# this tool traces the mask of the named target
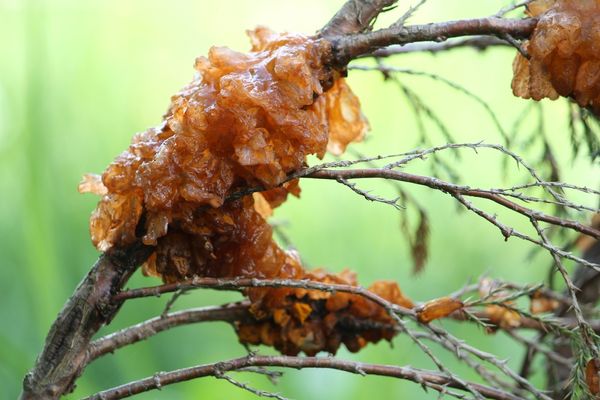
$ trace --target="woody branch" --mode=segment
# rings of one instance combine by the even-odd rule
[[[65,305],[50,330],[44,348],[31,372],[25,377],[22,399],[56,398],[72,390],[75,381],[85,366],[92,338],[102,326],[109,323],[118,312],[121,302],[116,296],[138,266],[145,261],[153,249],[139,243],[128,248],[112,250],[102,255]],[[438,42],[453,37],[475,35],[485,35],[502,37],[525,38],[531,33],[536,23],[534,19],[512,20],[495,17],[412,26],[397,26],[375,31],[369,31],[374,18],[387,7],[393,5],[396,1],[369,1],[351,0],[345,4],[338,14],[321,31],[320,36],[333,43],[330,64],[342,69],[352,59],[376,52],[388,46],[430,41]],[[598,231],[569,220],[564,220],[541,214],[535,214],[539,220],[570,228],[598,238]],[[356,172],[344,172],[338,176],[329,176],[329,171],[317,171],[311,177],[318,178],[351,179]],[[466,385],[447,377],[445,382],[432,380],[432,384],[443,386],[456,384],[462,387],[478,387],[473,384]],[[501,204],[530,217],[528,210],[502,200]],[[457,192],[461,195],[478,195],[498,202],[494,194]],[[451,193],[457,193],[455,188],[442,186],[441,190]],[[578,260],[556,250],[561,256]]]
[[[190,281],[130,290],[117,294],[114,298],[121,300],[145,297],[152,297],[162,294],[175,292],[180,293],[193,289],[206,288],[221,290],[240,290],[251,287],[263,287],[278,288],[287,287],[330,292],[345,292],[363,296],[385,308],[388,312],[412,319],[431,333],[427,339],[456,350],[456,354],[490,381],[491,372],[487,372],[487,368],[481,365],[473,364],[473,360],[458,355],[464,353],[472,353],[501,368],[506,373],[501,361],[477,351],[459,342],[448,341],[439,337],[440,330],[420,321],[416,316],[419,312],[398,307],[363,288],[346,285],[326,284],[318,282],[287,280],[230,279],[196,278]],[[241,303],[209,308],[181,311],[155,318],[107,336],[95,342],[90,346],[89,361],[127,345],[143,340],[159,332],[184,324],[212,321],[222,321],[232,324],[252,317],[247,310],[248,304]],[[490,326],[494,326],[487,311],[476,311],[471,309],[489,304],[500,304],[508,308],[508,301],[539,291],[550,298],[569,304],[569,300],[558,294],[536,287],[522,287],[509,283],[502,283],[500,287],[513,291],[504,298],[488,302],[487,296],[477,301],[472,301],[465,305],[464,313],[460,311],[446,316],[460,320],[468,320],[473,317],[480,321],[490,320]],[[516,309],[522,314],[515,329],[535,329],[546,332],[573,328],[578,321],[564,320],[546,320]],[[138,390],[149,390],[156,387],[147,385],[148,379],[103,392],[104,399]],[[371,329],[375,327],[367,321],[347,321],[345,329],[352,330]],[[177,373],[169,374],[166,384],[189,379],[197,376]],[[540,352],[561,363],[569,363],[569,361],[547,349],[537,346]],[[452,296],[465,295],[478,288],[478,285],[470,285]],[[405,332],[405,327],[393,324],[386,328]],[[484,391],[480,393],[486,397],[496,398],[494,394]],[[392,375],[397,378],[412,380],[412,376]],[[452,381],[459,379],[451,374],[446,374],[446,378]],[[421,333],[414,332],[410,334],[418,338],[423,337]],[[512,394],[504,393],[502,398],[511,398]],[[532,390],[539,398],[545,398],[540,393]],[[470,386],[480,392],[478,386]],[[208,374],[214,376],[211,369]]]

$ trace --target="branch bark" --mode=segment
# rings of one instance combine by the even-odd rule
[[[149,247],[141,245],[135,245],[130,248],[101,255],[98,260],[68,300],[52,326],[46,339],[45,345],[33,368],[24,379],[21,399],[54,399],[73,390],[75,381],[80,375],[85,367],[86,353],[91,338],[102,326],[110,322],[119,309],[122,303],[113,301],[113,295],[119,291],[138,265],[148,257],[151,251]]]
[[[422,42],[410,43],[403,45],[394,45],[382,48],[370,53],[359,56],[358,58],[369,57],[383,58],[400,54],[417,53],[428,53],[435,54],[455,49],[471,49],[479,51],[484,51],[491,47],[503,47],[514,48],[509,42],[492,36],[477,36],[454,40],[450,40],[443,42]]]
[[[414,310],[401,307],[390,302],[359,286],[355,286],[290,279],[265,279],[243,278],[229,279],[223,278],[197,277],[186,281],[139,288],[123,291],[115,295],[114,300],[123,301],[139,298],[156,297],[167,293],[182,292],[200,288],[218,290],[241,291],[247,288],[265,287],[270,288],[301,288],[309,290],[319,290],[325,292],[344,292],[362,296],[389,310],[417,321]],[[228,309],[226,305],[225,309],[213,308],[190,310],[189,322],[185,322],[186,316],[183,312],[170,314],[163,320],[157,317],[114,334],[116,336],[138,336],[140,332],[132,333],[128,332],[143,330],[146,325],[161,331],[182,324],[214,320],[235,321],[237,317],[247,317],[244,313],[236,308]],[[541,319],[537,319],[521,316],[519,326],[512,329],[527,329],[545,332],[551,331],[552,327]],[[576,329],[577,321],[572,318],[559,318],[551,321],[556,325],[560,325],[566,329]],[[480,320],[489,321],[493,319],[487,311],[477,311],[469,310],[470,314]],[[461,311],[457,311],[447,317],[460,321],[473,321]],[[595,331],[600,332],[600,320],[593,320],[589,323]],[[364,329],[369,329],[374,327],[370,322],[366,321]],[[355,326],[357,330],[361,329],[360,321],[356,321]],[[107,344],[101,344],[105,339],[97,341],[100,348]],[[551,296],[554,292],[541,291]],[[142,338],[134,341],[142,340],[149,336],[144,334]],[[498,329],[505,330],[507,329],[497,325]],[[110,335],[105,340],[109,339],[114,335]],[[218,316],[213,319],[210,315]],[[242,307],[243,303],[235,307]],[[176,320],[172,323],[169,319]],[[380,325],[376,328],[385,327]]]
[[[486,191],[472,189],[440,180],[429,176],[422,176],[389,169],[373,168],[368,169],[334,170],[318,170],[305,176],[309,178],[337,180],[342,179],[353,179],[380,178],[412,183],[436,189],[452,194],[457,194],[465,196],[483,198],[494,202],[504,207],[530,218],[548,223],[553,225],[565,227],[600,240],[600,230],[590,226],[582,224],[576,221],[561,218],[546,214],[524,207],[497,194]]]
[[[333,36],[362,32],[368,29],[373,21],[385,8],[393,5],[398,0],[348,0],[334,16],[324,27],[319,34],[321,36]]]
[[[444,22],[421,25],[403,26],[396,26],[362,34],[324,37],[332,43],[332,51],[333,65],[340,67],[346,66],[350,61],[363,55],[372,53],[382,48],[392,45],[402,45],[410,43],[434,41],[441,42],[453,37],[480,35],[507,37],[518,39],[529,38],[537,23],[537,19],[508,19],[492,17]]]
[[[398,378],[415,382],[441,392],[445,391],[449,387],[466,391],[465,385],[441,373],[408,367],[369,364],[325,357],[259,356],[249,355],[251,356],[216,363],[203,365],[162,373],[158,373],[153,376],[123,385],[88,397],[89,400],[108,400],[119,399],[160,388],[164,386],[206,376],[218,376],[224,373],[250,367],[278,367],[298,369],[314,368],[325,369],[332,369],[362,375],[374,375]],[[517,400],[521,398],[503,390],[475,383],[468,382],[469,386],[487,398],[503,400]]]
[[[239,322],[256,321],[255,317],[250,313],[250,302],[244,301],[243,302],[227,304],[220,306],[214,306],[188,309],[153,318],[123,329],[96,340],[89,345],[86,364],[91,363],[96,359],[119,349],[142,341],[167,330],[181,326],[205,322],[225,322],[231,324]],[[345,318],[338,321],[340,325],[349,332],[361,332],[375,329],[391,331],[400,331],[395,323],[384,323],[351,318]]]
[[[164,316],[156,317],[113,333],[91,343],[88,350],[85,364],[88,364],[97,358],[126,346],[146,339],[160,332],[180,326],[185,325],[202,322],[217,321],[232,323],[238,321],[244,321],[252,318],[248,308],[249,304],[246,302],[241,302],[220,306],[192,309],[171,313]]]
[[[235,290],[240,291],[245,288],[279,288],[283,287],[292,288],[298,288],[328,292],[340,292],[353,294],[361,296],[381,306],[387,310],[392,310],[397,314],[405,316],[416,317],[415,311],[392,303],[376,294],[360,286],[355,286],[342,284],[326,283],[305,280],[283,279],[268,279],[242,278],[224,279],[208,277],[197,277],[190,280],[150,287],[140,288],[123,291],[115,295],[113,299],[116,303],[135,298],[152,297],[159,296],[163,294],[178,291],[185,291],[190,289],[203,287],[218,290]]]

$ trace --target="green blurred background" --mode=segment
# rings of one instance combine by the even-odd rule
[[[99,172],[127,146],[133,133],[159,123],[171,95],[192,78],[194,57],[205,54],[211,45],[226,45],[242,51],[249,47],[243,30],[262,24],[274,29],[311,33],[323,25],[341,4],[342,0],[232,0],[228,1],[156,0],[0,0],[0,303],[0,398],[16,398],[23,375],[32,365],[50,325],[62,305],[98,255],[88,237],[87,219],[97,199],[76,193],[77,183],[85,172]],[[310,265],[337,271],[350,266],[365,285],[376,279],[395,279],[412,299],[425,300],[449,293],[484,273],[525,283],[542,280],[550,259],[544,254],[528,259],[529,247],[513,239],[505,243],[496,229],[459,209],[448,196],[419,188],[406,187],[429,213],[432,227],[429,262],[424,272],[416,277],[411,274],[410,250],[400,231],[398,211],[384,205],[369,203],[336,183],[305,181],[301,200],[290,200],[274,216]],[[175,329],[101,359],[87,369],[71,399],[160,371],[236,357],[245,353],[229,326],[209,323]],[[439,74],[465,86],[491,104],[507,130],[527,103],[510,95],[512,49],[496,49],[483,53],[463,49],[448,54],[399,56],[393,64]],[[399,90],[374,73],[352,72],[349,79],[373,127],[368,141],[353,147],[368,155],[408,151],[417,145],[415,118]],[[236,375],[238,379],[297,399],[438,398],[409,383],[381,378],[353,376],[331,371],[288,371],[275,389],[262,377]],[[401,76],[402,82],[418,93],[434,109],[459,141],[485,140],[497,144],[502,139],[484,109],[473,100],[436,82],[419,77]],[[564,180],[597,187],[599,174],[584,157],[573,162],[568,151],[564,103],[544,103],[547,132],[566,171]],[[470,152],[460,160],[447,158],[460,173],[462,181],[487,187],[525,181],[521,171],[502,178],[499,158],[484,150],[479,157]],[[507,1],[430,0],[412,21],[423,22],[491,15]],[[142,395],[139,399],[253,398],[223,380],[206,378]],[[355,356],[342,349],[338,356],[372,362],[434,368],[410,342],[400,337],[390,344],[371,345]],[[493,351],[517,366],[523,350],[501,334],[486,335],[476,327],[443,322],[444,326],[469,343]],[[106,333],[161,313],[166,299],[146,299],[128,302]],[[174,308],[216,304],[239,298],[233,295],[207,291],[185,295]],[[477,379],[450,355],[434,347],[449,366],[470,379]],[[373,181],[360,183],[363,188],[391,195],[389,187]],[[502,219],[526,230],[527,221],[499,212]],[[442,144],[446,140],[429,124],[431,143]],[[148,278],[135,276],[130,287],[158,283]],[[418,161],[410,170],[427,174],[427,162]],[[379,23],[391,22],[401,11],[382,16]],[[533,147],[524,157],[539,158],[540,149]],[[415,2],[400,1],[402,9]],[[535,383],[542,384],[542,374],[538,373]],[[593,199],[573,198],[593,204]]]

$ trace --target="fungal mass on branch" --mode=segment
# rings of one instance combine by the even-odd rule
[[[516,56],[513,66],[514,74],[512,86],[514,95],[528,99],[540,100],[544,98],[556,99],[560,96],[573,98],[582,107],[590,108],[593,113],[600,117],[600,0],[535,0],[528,5],[527,12],[529,16],[538,18],[538,23],[530,39],[523,44],[524,50],[529,54],[529,59],[520,54]]]
[[[212,47],[207,56],[196,59],[197,77],[174,97],[161,125],[135,135],[129,148],[115,159],[101,176],[87,175],[80,185],[80,192],[90,192],[103,196],[90,219],[91,238],[96,247],[102,251],[125,247],[139,240],[155,249],[143,267],[144,274],[161,277],[165,282],[178,282],[191,277],[308,279],[312,281],[357,285],[355,274],[346,271],[336,275],[319,270],[306,271],[294,253],[284,251],[275,242],[266,217],[291,194],[299,196],[298,181],[283,183],[290,174],[306,166],[306,155],[314,154],[321,158],[327,150],[339,155],[350,142],[360,140],[368,128],[358,100],[339,73],[326,65],[330,50],[328,41],[298,35],[273,33],[264,27],[250,32],[252,51],[246,55],[223,47]],[[272,345],[286,354],[314,354],[324,349],[334,354],[343,342],[350,350],[357,351],[367,343],[391,338],[395,332],[388,330],[391,318],[383,307],[357,295],[288,288],[255,288],[244,291],[250,300],[254,321],[237,323],[236,328],[241,342]],[[386,300],[410,309],[412,302],[404,297],[395,283],[378,281],[369,289]],[[362,330],[360,334],[346,332],[340,325],[349,320],[388,324],[388,328]],[[265,187],[265,191],[234,200],[227,199],[233,193],[255,186]]]

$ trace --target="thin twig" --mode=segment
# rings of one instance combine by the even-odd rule
[[[351,60],[363,55],[372,53],[377,50],[392,45],[399,45],[417,42],[443,41],[451,37],[488,35],[495,36],[504,36],[508,34],[514,38],[528,38],[537,24],[537,19],[509,19],[490,17],[476,19],[452,21],[422,25],[392,27],[362,34],[326,37],[332,44],[333,59],[331,64],[343,66],[347,65]]]
[[[312,173],[305,177],[320,179],[331,179],[335,180],[342,179],[354,179],[377,178],[390,179],[429,187],[443,192],[456,193],[465,196],[481,198],[490,200],[504,207],[530,218],[566,228],[568,228],[595,238],[600,239],[600,231],[597,229],[572,220],[564,219],[550,215],[545,214],[522,206],[509,200],[502,196],[487,192],[475,190],[467,186],[463,186],[454,184],[430,177],[406,173],[405,172],[386,169],[353,169],[351,170],[321,170]]]
[[[121,348],[146,339],[160,332],[180,326],[194,323],[212,321],[221,321],[230,323],[247,320],[252,318],[248,310],[249,304],[243,302],[218,306],[189,309],[153,318],[135,325],[110,334],[94,341],[90,344],[87,352],[86,363],[90,363],[97,358]],[[182,290],[176,292],[182,292]]]
[[[439,391],[444,386],[465,390],[464,385],[440,373],[409,367],[370,364],[327,357],[260,356],[251,355],[249,356],[216,363],[203,365],[166,372],[157,373],[153,376],[98,393],[86,399],[93,400],[109,400],[125,398],[172,384],[202,377],[210,376],[253,366],[268,367],[278,367],[298,369],[314,368],[325,369],[332,369],[362,375],[377,375],[409,380]],[[471,382],[468,384],[485,398],[503,400],[517,400],[521,398],[503,390]]]
[[[507,41],[491,36],[477,36],[464,39],[449,40],[445,42],[423,42],[411,43],[403,45],[393,45],[379,49],[371,53],[361,55],[356,59],[373,57],[380,58],[390,57],[396,55],[416,53],[428,53],[435,54],[445,52],[456,49],[473,49],[479,51],[483,51],[493,47],[513,47]]]

